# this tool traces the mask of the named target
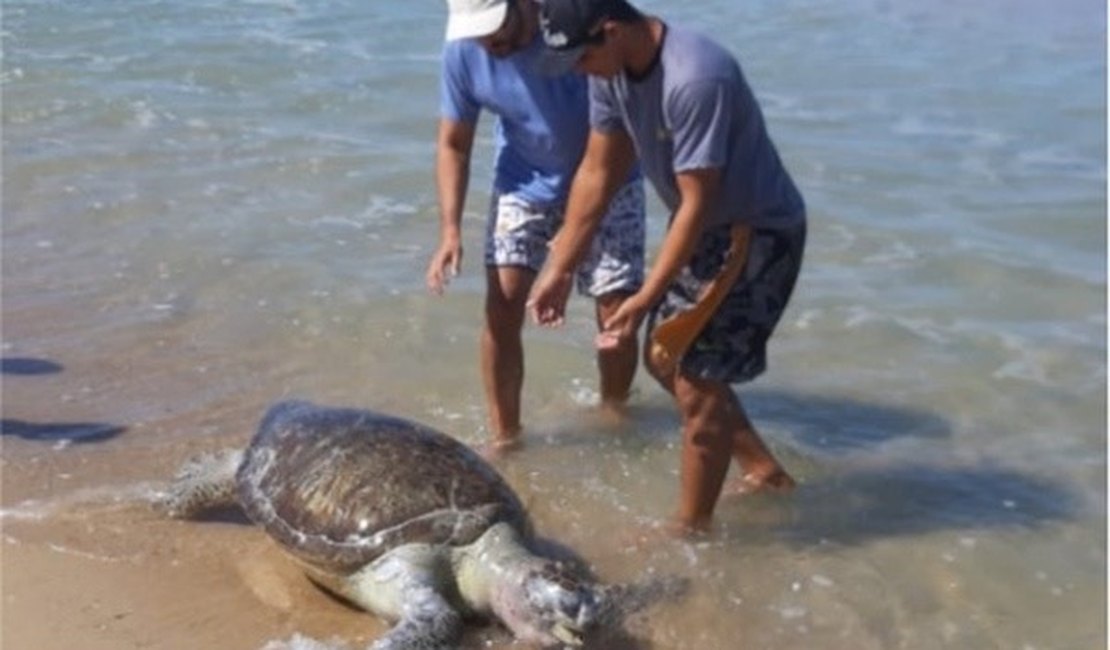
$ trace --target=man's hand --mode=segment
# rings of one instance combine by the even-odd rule
[[[544,327],[555,327],[561,325],[564,321],[566,305],[572,288],[572,275],[568,273],[557,273],[549,271],[544,271],[537,280],[531,291],[527,306],[531,312],[534,322]]]
[[[426,284],[430,292],[440,295],[451,279],[459,274],[461,267],[463,252],[461,244],[458,240],[446,240],[441,243],[431,259],[426,274]]]
[[[602,350],[616,348],[622,340],[634,338],[640,326],[648,311],[639,298],[639,294],[635,294],[622,302],[613,315],[603,323],[603,329],[597,336],[595,342],[597,348]]]

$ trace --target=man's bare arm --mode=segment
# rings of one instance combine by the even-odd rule
[[[436,153],[436,174],[440,219],[440,237],[438,246],[431,259],[426,274],[426,282],[429,290],[440,294],[449,277],[459,274],[462,258],[461,233],[461,219],[469,180],[470,160],[475,134],[475,125],[441,118],[439,124]]]

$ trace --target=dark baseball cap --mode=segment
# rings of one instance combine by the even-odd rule
[[[569,71],[581,57],[586,46],[603,42],[604,36],[599,27],[606,19],[636,16],[637,12],[624,0],[542,0],[540,11],[540,24],[543,38],[548,50],[544,68],[549,72],[555,73]]]

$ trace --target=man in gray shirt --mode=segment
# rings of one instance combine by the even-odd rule
[[[571,66],[590,76],[590,137],[570,192],[564,223],[530,299],[533,318],[549,327],[562,323],[574,264],[588,248],[606,203],[638,157],[643,170],[672,214],[667,232],[645,284],[608,319],[597,343],[602,349],[634,336],[642,321],[649,320],[645,360],[648,370],[674,397],[683,419],[680,504],[671,527],[679,533],[708,529],[732,457],[742,471],[727,489],[734,492],[786,490],[795,482],[765,446],[730,385],[752,380],[766,369],[766,344],[790,297],[801,264],[806,228],[804,203],[768,135],[762,113],[734,58],[724,48],[705,37],[642,14],[624,0],[546,0],[541,11],[541,25],[553,68]]]

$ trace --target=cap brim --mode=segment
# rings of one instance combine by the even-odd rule
[[[448,19],[445,40],[449,41],[467,38],[479,38],[491,34],[499,29],[504,20],[507,10],[507,3],[502,3],[493,7],[477,12],[451,15]]]
[[[538,58],[538,68],[542,74],[550,76],[559,76],[573,71],[584,53],[586,45],[581,45],[570,48],[555,50],[545,46],[543,53]]]

